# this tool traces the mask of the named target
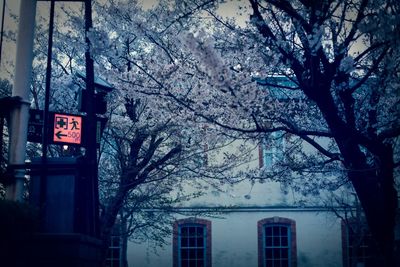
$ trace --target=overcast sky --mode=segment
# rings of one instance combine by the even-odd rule
[[[15,42],[5,42],[3,38],[1,62],[0,67],[0,78],[6,78],[12,81],[12,77],[14,72],[13,65],[15,58]],[[4,0],[0,0],[0,9],[2,13],[4,1],[6,1],[6,5],[4,19],[4,30],[5,34],[10,31],[16,32],[18,25],[16,24],[15,17],[18,17],[19,13],[19,7],[21,0]],[[243,25],[246,18],[245,16],[237,17],[238,3],[244,4],[247,1],[236,0],[228,1],[222,5],[218,12],[222,15],[229,17],[236,16],[238,21],[237,22]],[[37,1],[37,12],[40,12],[42,14],[49,14],[50,1]],[[140,0],[143,2],[143,6],[149,8],[157,3],[158,0]],[[76,3],[67,3],[68,5],[75,6],[83,5],[83,3],[75,2]]]
[[[3,37],[2,53],[0,69],[0,78],[6,78],[12,80],[12,76],[14,72],[13,65],[14,60],[16,55],[14,42],[7,42]],[[6,5],[4,17],[4,32],[5,36],[9,31],[17,32],[18,26],[14,18],[19,16],[20,0],[0,0],[0,15],[2,14],[4,1],[6,1]],[[37,3],[37,12],[45,15],[50,13],[50,1],[39,1]],[[72,2],[67,4],[73,6],[79,6],[84,4],[78,2],[72,3]],[[57,3],[56,6],[57,9]]]

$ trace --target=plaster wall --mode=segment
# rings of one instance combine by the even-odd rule
[[[218,215],[222,218],[205,218],[212,221],[212,267],[257,267],[258,263],[257,259],[258,255],[257,240],[257,221],[262,219],[276,216],[288,218],[296,220],[297,246],[297,267],[338,267],[342,266],[341,237],[340,220],[331,213],[319,211],[308,211],[300,210],[296,211],[274,210],[262,210],[250,211],[246,210],[240,211],[238,210]],[[155,252],[148,248],[148,244],[128,244],[128,259],[129,267],[143,267],[172,266],[172,237],[171,235],[169,245]]]

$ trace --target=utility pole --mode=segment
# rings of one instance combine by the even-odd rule
[[[85,159],[88,165],[88,172],[90,191],[91,196],[89,207],[90,212],[88,220],[91,224],[89,227],[89,232],[94,236],[99,236],[99,204],[97,160],[96,127],[95,101],[94,100],[95,95],[94,82],[94,71],[93,60],[90,54],[90,41],[88,37],[88,33],[92,27],[92,5],[91,0],[85,0],[85,41],[87,45],[87,48],[85,52],[86,68],[86,88],[88,100],[86,103],[87,120],[86,129],[86,144]]]
[[[29,112],[30,103],[29,100],[29,90],[31,78],[33,53],[33,46],[36,10],[36,0],[21,0],[20,5],[20,17],[18,29],[16,63],[15,69],[14,84],[12,92],[12,97],[21,97],[18,105],[14,106],[10,113],[10,132],[9,155],[8,162],[10,166],[24,166],[25,160]],[[22,201],[25,175],[25,169],[21,167],[14,169],[14,180],[6,188],[6,199],[17,201]]]

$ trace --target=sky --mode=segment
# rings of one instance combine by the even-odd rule
[[[14,73],[13,64],[15,60],[16,55],[15,44],[14,42],[6,42],[3,37],[3,45],[1,53],[0,72],[0,79],[9,78],[12,82],[12,77]],[[15,18],[19,16],[19,11],[21,0],[5,0],[0,0],[0,12],[4,11],[3,10],[3,5],[4,1],[6,2],[6,5],[4,17],[4,36],[10,31],[16,32],[18,28],[18,25]],[[37,0],[37,8],[36,13],[49,14],[50,10],[50,2]],[[79,6],[84,4],[82,3],[71,3],[73,2],[67,4],[73,6]],[[56,10],[57,8],[57,2],[56,4]]]
[[[15,43],[3,41],[2,49],[1,53],[0,72],[0,79],[8,78],[11,82],[14,73],[13,64],[16,55],[15,48]],[[21,0],[6,0],[0,0],[0,13],[3,9],[3,3],[5,1],[6,5],[4,19],[4,32],[5,34],[10,31],[17,31],[18,26],[15,20],[19,13],[19,8]],[[239,24],[244,25],[246,18],[243,16],[237,16],[238,8],[238,3],[242,4],[246,1],[236,0],[226,1],[226,3],[222,4],[218,12],[222,15],[228,17],[236,16]],[[42,1],[38,0],[37,5],[37,12],[45,14],[49,11],[50,1]],[[160,0],[140,0],[145,8],[150,8]],[[84,3],[68,3],[68,5],[72,5],[78,6]]]
[[[3,30],[4,34],[11,30],[13,31],[17,29],[17,26],[15,22],[12,18],[12,15],[15,15],[19,13],[19,0],[0,0],[0,10],[2,15],[4,1],[6,1],[6,5],[4,15],[4,25]],[[10,61],[12,62],[15,57],[15,45],[5,42],[4,37],[3,38],[2,48],[1,55],[0,74],[0,78],[10,77],[10,72],[14,71],[8,67],[5,66],[10,65]]]
[[[3,41],[0,66],[0,79],[8,78],[11,82],[14,73],[13,64],[16,55],[14,42],[7,42]],[[4,31],[6,35],[10,31],[17,31],[17,25],[15,19],[19,13],[19,7],[21,0],[0,0],[0,11],[2,11],[4,1],[6,1],[6,6],[4,20]],[[237,6],[246,4],[247,0],[228,0],[220,6],[218,13],[225,17],[235,17],[238,24],[244,26],[249,17],[249,14],[238,15],[241,10]],[[49,14],[50,1],[42,1],[38,0],[37,5],[37,13]],[[145,8],[150,8],[155,5],[161,0],[140,0]],[[353,46],[352,51],[357,50],[363,50],[364,48],[361,43]],[[72,6],[80,6],[84,3],[74,2],[67,3],[63,3]],[[56,5],[56,13],[57,11],[57,3]]]

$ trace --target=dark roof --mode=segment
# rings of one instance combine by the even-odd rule
[[[97,87],[104,90],[108,92],[115,88],[111,85],[111,84],[97,76],[95,76],[94,79],[95,87]],[[86,74],[80,71],[76,71],[76,75],[84,80],[86,80]]]

